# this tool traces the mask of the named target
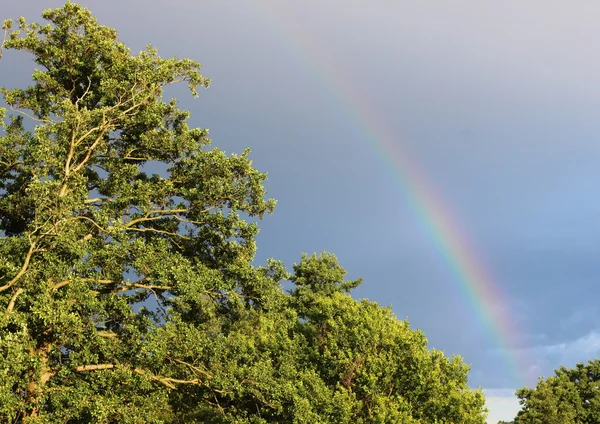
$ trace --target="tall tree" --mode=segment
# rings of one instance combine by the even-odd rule
[[[260,217],[273,209],[275,201],[264,199],[263,175],[253,168],[247,154],[228,156],[218,149],[207,150],[210,141],[205,130],[187,127],[188,113],[179,109],[175,100],[163,101],[163,88],[172,84],[186,82],[194,95],[198,86],[208,86],[209,80],[199,74],[199,64],[191,60],[162,59],[152,47],[134,56],[117,38],[116,31],[98,24],[89,11],[69,2],[62,8],[43,12],[47,25],[27,24],[22,17],[15,32],[10,21],[3,23],[9,36],[3,47],[31,53],[40,69],[34,70],[32,87],[0,90],[13,114],[0,141],[0,298],[4,308],[0,330],[4,375],[0,383],[0,411],[11,416],[35,417],[49,412],[101,418],[105,413],[150,422],[153,398],[145,395],[157,382],[167,389],[196,382],[158,373],[163,368],[144,344],[157,324],[171,319],[166,308],[190,311],[198,307],[197,315],[226,313],[234,299],[223,295],[237,286],[236,274],[254,255],[257,226],[242,219],[242,215]],[[162,162],[169,169],[162,175],[147,173],[145,164]],[[133,307],[152,296],[158,307],[154,310]],[[35,122],[34,131],[26,130],[25,119]]]
[[[575,368],[569,369],[561,367],[555,371],[555,375],[540,381],[535,389],[524,388],[517,391],[522,408],[515,420],[515,423],[524,424],[548,424],[573,423],[590,424],[600,422],[600,359],[594,359],[586,364],[578,363]]]
[[[333,255],[304,256],[290,276],[282,264],[272,259],[265,267],[253,267],[258,220],[274,209],[275,201],[267,199],[263,183],[267,176],[254,169],[247,153],[229,156],[211,146],[206,130],[188,127],[189,113],[178,108],[176,100],[163,101],[163,88],[176,83],[187,83],[192,93],[210,82],[199,73],[200,64],[188,59],[162,59],[153,47],[133,56],[113,29],[99,25],[88,10],[68,1],[64,7],[43,12],[43,24],[4,21],[5,41],[1,48],[32,53],[37,66],[30,88],[0,90],[11,113],[3,122],[0,144],[0,420],[4,422],[109,423],[182,422],[247,423],[290,422],[302,423],[393,422],[483,423],[485,414],[482,392],[467,388],[467,366],[458,358],[447,359],[440,351],[429,352],[425,337],[373,302],[352,300],[349,293],[360,281],[344,281],[345,272]],[[285,292],[281,282],[290,279],[295,287]],[[165,171],[151,175],[152,166]]]

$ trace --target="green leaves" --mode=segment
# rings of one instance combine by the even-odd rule
[[[596,359],[584,364],[579,362],[574,369],[569,369],[562,367],[554,371],[555,375],[539,382],[535,389],[523,388],[517,391],[522,407],[514,423],[563,423],[567,422],[588,423],[597,423],[600,419],[600,360]]]
[[[331,253],[303,257],[291,276],[282,263],[272,259],[263,267],[253,266],[259,220],[274,210],[275,201],[266,197],[265,175],[254,168],[248,150],[233,156],[211,147],[207,129],[189,127],[189,113],[179,109],[176,100],[163,100],[164,87],[184,82],[196,96],[198,87],[209,87],[198,63],[189,59],[162,59],[152,46],[135,56],[118,39],[116,30],[99,25],[89,10],[68,1],[64,7],[43,12],[44,25],[19,20],[18,31],[6,20],[4,49],[30,52],[38,65],[29,88],[0,88],[11,113],[0,135],[0,422],[106,423],[185,422],[241,423],[438,422],[483,423],[483,395],[467,388],[467,368],[459,358],[448,359],[439,351],[428,352],[424,336],[375,303],[355,300],[348,295],[362,280],[345,281],[346,272]],[[282,288],[288,278],[295,286],[289,293]],[[166,171],[150,175],[149,163]]]
[[[419,422],[449,422],[480,423],[484,421],[483,405],[484,401],[482,392],[468,388],[466,376],[468,369],[459,358],[448,359],[439,351],[430,352],[427,348],[427,341],[421,332],[410,330],[408,323],[400,321],[386,308],[382,308],[374,302],[354,300],[340,291],[329,293],[322,290],[306,292],[303,285],[292,295],[299,314],[303,319],[297,324],[297,331],[307,339],[308,362],[316,365],[317,373],[335,394],[346,397],[346,405],[352,414],[342,419],[337,417],[330,422],[373,422],[379,419],[394,421],[390,418]],[[313,281],[325,281],[327,276],[331,276],[331,267],[324,266],[323,275],[312,274]],[[330,263],[331,256],[323,255],[326,263]],[[313,256],[311,261],[319,260]]]
[[[303,287],[309,287],[311,291],[328,293],[330,294],[339,291],[349,293],[351,289],[355,288],[362,282],[362,278],[352,281],[344,281],[344,277],[346,272],[339,264],[335,255],[325,252],[319,256],[315,254],[309,257],[305,254],[302,255],[302,261],[298,264],[294,264],[294,269],[295,273],[292,280],[298,287]],[[298,291],[303,291],[299,288]]]
[[[11,32],[13,23],[6,20],[4,49],[30,52],[41,69],[34,71],[32,87],[0,90],[13,115],[0,140],[0,303],[7,312],[0,328],[0,338],[18,343],[9,349],[27,353],[7,378],[4,405],[12,405],[3,417],[20,415],[31,419],[51,412],[58,422],[76,417],[82,421],[155,422],[170,408],[166,404],[138,403],[142,416],[127,406],[149,389],[157,395],[175,387],[172,380],[182,372],[154,363],[159,350],[142,349],[159,327],[182,315],[195,323],[221,319],[218,315],[237,304],[229,294],[239,284],[208,268],[224,270],[240,260],[252,261],[256,226],[245,222],[242,215],[261,217],[272,210],[275,202],[263,199],[265,175],[253,170],[247,154],[228,157],[218,150],[204,151],[209,142],[206,130],[188,127],[189,112],[179,110],[175,100],[162,101],[164,86],[185,82],[195,96],[197,86],[208,87],[210,81],[199,74],[200,64],[188,59],[162,59],[152,47],[134,57],[118,39],[115,30],[99,25],[88,10],[68,1],[65,7],[44,11],[45,26],[19,19],[19,30]],[[161,162],[174,170],[163,176],[147,175],[144,165],[149,161]],[[78,407],[57,393],[77,391]],[[151,297],[154,310],[133,306]],[[33,133],[25,129],[24,119],[36,123]],[[115,397],[114,384],[121,388]]]

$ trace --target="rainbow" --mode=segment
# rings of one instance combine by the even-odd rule
[[[427,176],[418,165],[418,161],[398,142],[398,137],[380,117],[375,108],[368,104],[356,88],[357,84],[346,78],[341,67],[337,66],[315,40],[311,39],[305,28],[301,28],[282,8],[282,4],[269,0],[250,0],[253,9],[257,10],[266,23],[305,60],[340,103],[350,118],[359,125],[365,139],[387,165],[411,208],[420,226],[432,242],[445,266],[451,273],[460,290],[471,306],[481,328],[493,341],[498,352],[502,354],[508,372],[517,388],[523,386],[526,380],[529,361],[518,355],[524,352],[521,334],[513,320],[508,301],[481,258],[474,254],[476,250],[458,221],[454,217],[448,204],[429,182]]]

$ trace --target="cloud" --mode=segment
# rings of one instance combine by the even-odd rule
[[[545,378],[554,374],[554,370],[562,366],[569,368],[573,368],[577,362],[586,362],[600,356],[600,330],[594,329],[579,337],[566,341],[551,343],[545,343],[525,348],[512,350],[505,350],[495,349],[487,352],[491,358],[505,357],[507,356],[515,358],[522,366],[521,370],[523,381],[527,382],[528,387],[536,384],[540,376]],[[537,335],[537,340],[544,340],[543,335]]]
[[[577,362],[586,361],[600,355],[600,331],[596,330],[591,330],[586,334],[578,338],[569,341],[551,344],[540,345],[518,351],[517,354],[527,352],[531,357],[553,363],[557,362],[561,365],[569,366],[573,365]]]
[[[520,405],[514,389],[483,389],[486,399],[486,405],[489,410],[487,422],[493,424],[495,424],[499,421],[512,421],[516,416],[520,409]]]
[[[569,368],[574,367],[577,362],[586,362],[596,357],[600,357],[600,330],[593,330],[580,337],[564,342],[539,345],[517,350],[512,352],[516,357],[534,361],[525,371],[527,375],[526,381],[536,381],[532,378],[540,376],[547,377],[553,374],[553,370],[561,366]],[[515,389],[483,389],[486,399],[486,405],[490,411],[487,422],[495,424],[499,421],[511,421],[520,409],[519,401],[515,394]],[[493,355],[505,355],[507,351],[494,350]],[[576,320],[587,314],[579,313],[572,319]]]
[[[563,365],[570,368],[578,362],[586,362],[600,355],[600,332],[597,330],[592,330],[587,334],[572,341],[542,346],[533,347],[534,358],[539,357],[546,359],[547,362],[552,362],[558,365]]]

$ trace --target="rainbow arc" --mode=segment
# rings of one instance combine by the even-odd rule
[[[438,252],[440,260],[451,273],[460,291],[468,301],[483,331],[494,340],[497,349],[502,355],[508,372],[512,375],[516,387],[524,386],[528,363],[518,353],[523,352],[522,331],[519,331],[511,314],[508,301],[499,284],[492,278],[492,274],[476,251],[459,222],[452,214],[450,206],[443,201],[443,197],[429,182],[426,174],[419,166],[417,161],[406,148],[398,136],[361,94],[352,80],[345,75],[342,67],[338,66],[316,40],[311,39],[307,28],[301,28],[285,9],[285,3],[279,3],[269,0],[249,0],[275,32],[297,52],[338,101],[350,118],[359,127],[371,149],[375,149],[380,159],[386,163],[420,226]]]

